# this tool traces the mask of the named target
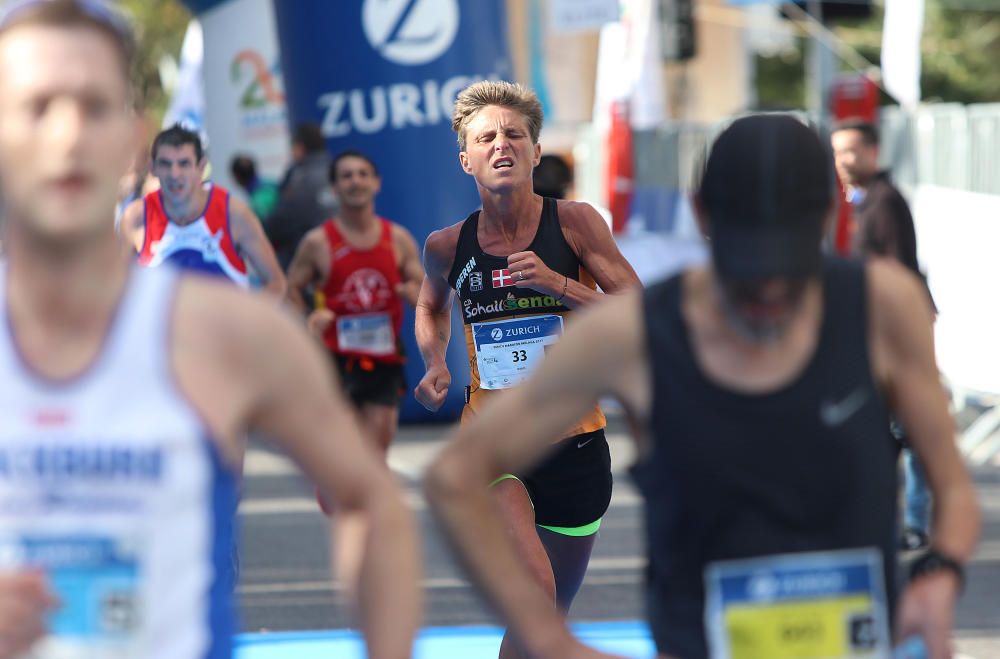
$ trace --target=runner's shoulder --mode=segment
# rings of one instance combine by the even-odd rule
[[[925,289],[921,281],[913,272],[891,257],[873,257],[868,258],[865,265],[868,290],[872,310],[879,315],[896,316],[921,309],[925,310],[930,314],[930,306]]]
[[[132,201],[123,209],[121,219],[121,227],[124,232],[126,230],[131,231],[137,229],[140,224],[144,221],[145,211],[145,198],[141,197]]]
[[[386,219],[390,226],[391,235],[394,241],[401,244],[411,245],[416,246],[416,241],[411,231],[401,224]]]
[[[300,241],[297,251],[303,251],[307,249],[313,250],[325,246],[327,242],[324,226],[325,222],[306,232]]]
[[[232,365],[235,371],[255,361],[257,357],[267,354],[271,358],[277,358],[295,324],[291,317],[270,299],[261,294],[244,291],[227,282],[192,273],[184,273],[181,277],[175,309],[176,317],[174,330],[182,346],[189,342],[197,342],[203,350],[197,350],[197,354],[219,354],[221,367]]]
[[[934,315],[926,289],[920,279],[908,268],[891,257],[869,257],[865,264],[869,303],[868,307],[872,315],[875,327],[895,327],[922,320],[933,321]]]
[[[227,199],[229,215],[231,222],[234,217],[237,221],[245,223],[250,222],[261,225],[262,219],[258,217],[249,204],[235,195],[231,194],[227,192]]]
[[[412,233],[404,225],[400,223],[386,218],[381,218],[389,224],[391,232],[394,236],[401,235],[412,236]]]
[[[424,245],[424,263],[425,269],[429,275],[446,277],[451,269],[454,261],[462,226],[466,220],[462,220],[450,226],[435,231],[428,235]]]
[[[580,255],[598,245],[609,245],[611,238],[610,228],[602,215],[590,203],[583,201],[576,201],[560,200],[558,205],[560,227],[564,236],[576,253]]]
[[[434,231],[429,234],[425,242],[425,250],[431,250],[437,253],[445,253],[449,251],[453,251],[457,246],[462,227],[466,220],[464,219],[454,224]]]
[[[576,227],[589,226],[596,223],[606,227],[606,224],[603,218],[593,205],[585,201],[565,200],[557,200],[557,206],[560,222],[563,226],[570,227]]]

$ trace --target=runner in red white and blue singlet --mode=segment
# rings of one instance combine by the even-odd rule
[[[144,239],[138,258],[140,264],[153,267],[169,262],[181,268],[228,278],[242,288],[249,288],[247,265],[237,250],[229,225],[229,193],[220,186],[209,184],[208,199],[204,211],[191,223],[179,224],[169,218],[165,209],[160,191],[149,193],[144,199]]]

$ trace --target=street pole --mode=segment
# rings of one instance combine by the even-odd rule
[[[827,125],[829,118],[829,112],[827,97],[836,73],[836,57],[832,50],[821,41],[818,31],[814,31],[808,41],[806,75],[807,105],[810,115],[819,121],[821,125]],[[818,0],[809,0],[807,7],[809,15],[815,20],[822,22],[822,2]]]

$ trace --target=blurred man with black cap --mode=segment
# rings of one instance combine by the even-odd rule
[[[646,500],[648,619],[661,657],[889,656],[891,622],[898,638],[921,636],[935,659],[948,656],[952,611],[980,526],[973,487],[954,444],[952,425],[933,356],[930,306],[917,278],[896,263],[847,261],[821,255],[822,230],[833,214],[834,177],[830,155],[815,133],[790,116],[765,115],[740,118],[719,136],[709,155],[693,207],[712,249],[712,262],[635,293],[612,298],[583,313],[533,376],[460,429],[429,471],[427,489],[433,505],[472,574],[534,657],[604,657],[573,640],[563,621],[513,557],[483,485],[500,473],[524,468],[544,457],[549,437],[602,396],[617,396],[634,424],[638,456],[633,474]],[[896,447],[885,431],[890,411],[913,429],[912,445],[925,461],[937,502],[932,549],[913,564],[909,586],[896,598]]]

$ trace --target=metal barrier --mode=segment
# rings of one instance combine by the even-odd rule
[[[895,179],[908,187],[926,184],[979,193],[1000,195],[1000,103],[970,105],[950,104],[935,104],[922,106],[911,115],[896,107],[882,108],[881,120],[883,164],[893,171]]]
[[[1000,195],[1000,103],[966,105],[954,104],[928,104],[910,113],[892,105],[881,109],[882,165],[892,171],[895,180],[908,190],[926,184],[979,193]],[[636,132],[634,139],[636,187],[669,189],[675,191],[689,191],[693,185],[697,165],[704,156],[711,141],[724,125],[689,122],[668,122],[654,129]],[[578,187],[590,198],[599,199],[603,154],[601,138],[591,126],[581,132],[578,150],[583,149],[585,156],[578,155]]]
[[[967,106],[970,141],[969,161],[970,165],[970,191],[1000,195],[1000,122],[1000,103]]]

